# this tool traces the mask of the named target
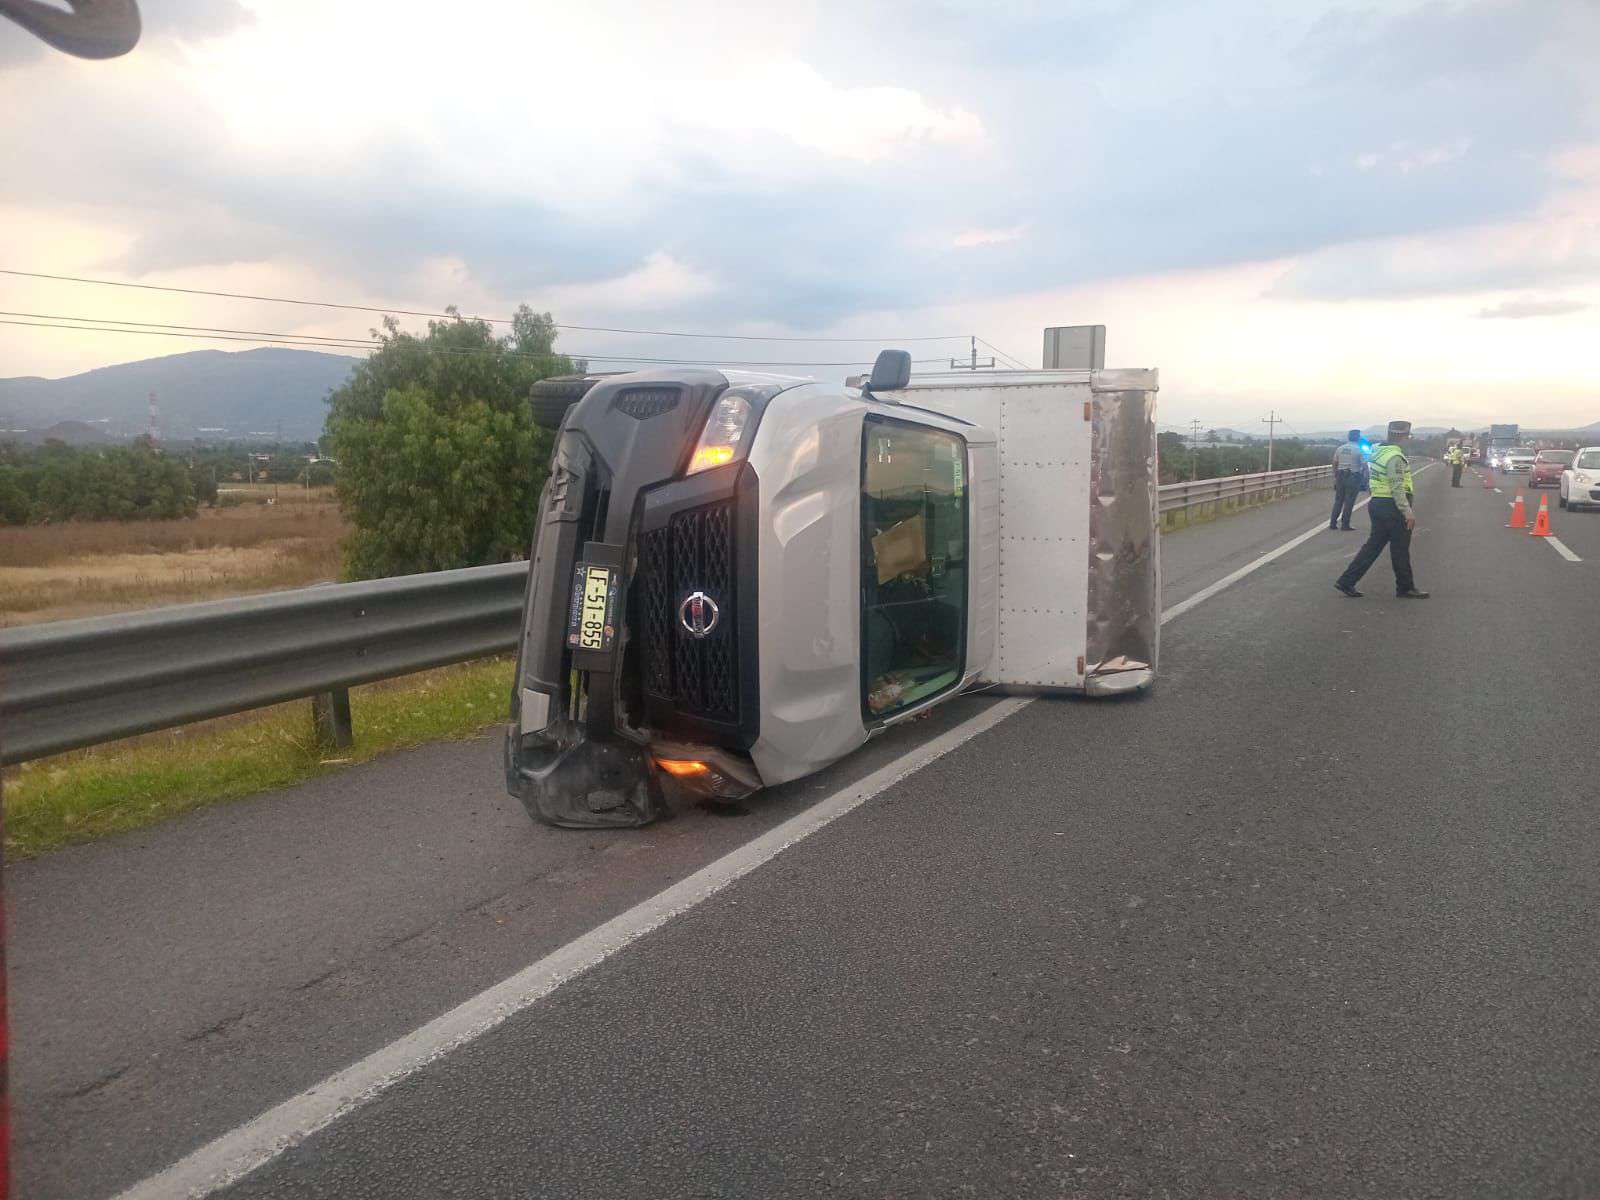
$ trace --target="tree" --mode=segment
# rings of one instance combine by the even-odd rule
[[[25,475],[21,468],[7,464],[0,464],[0,524],[22,525],[28,521],[31,511],[27,490],[24,484]]]
[[[4,497],[0,501],[0,521],[15,523],[30,521],[169,519],[196,515],[195,489],[186,466],[160,453],[146,441],[127,447],[81,450],[53,442],[5,467]]]
[[[339,463],[337,484],[341,505],[354,529],[344,546],[344,574],[355,580],[508,561],[527,553],[550,450],[550,435],[533,424],[527,393],[537,379],[571,370],[569,361],[552,350],[556,333],[550,314],[534,314],[525,304],[517,309],[509,336],[497,338],[486,321],[459,319],[430,322],[424,338],[401,332],[395,319],[385,317],[380,348],[354,368],[348,381],[330,395],[324,446]]]

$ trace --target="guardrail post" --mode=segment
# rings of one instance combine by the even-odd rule
[[[348,688],[339,688],[329,692],[317,694],[312,697],[312,717],[315,740],[325,749],[341,749],[350,747],[353,743],[353,729]]]

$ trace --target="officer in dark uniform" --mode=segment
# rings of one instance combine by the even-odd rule
[[[1363,595],[1355,587],[1387,545],[1390,551],[1398,598],[1427,599],[1430,593],[1416,589],[1410,558],[1410,545],[1415,523],[1412,501],[1414,494],[1414,478],[1401,446],[1410,439],[1411,425],[1406,421],[1390,421],[1386,441],[1375,446],[1371,452],[1369,484],[1372,498],[1369,504],[1371,531],[1369,538],[1334,585],[1342,594],[1354,598]]]

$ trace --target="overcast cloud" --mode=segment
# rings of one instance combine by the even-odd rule
[[[237,277],[251,263],[340,299],[376,298],[412,306],[544,304],[568,321],[793,332],[852,329],[875,317],[913,333],[946,312],[1020,341],[1026,330],[979,321],[1019,298],[1274,264],[1251,303],[1285,309],[1458,297],[1459,315],[1568,315],[1591,307],[1582,290],[1600,286],[1600,6],[1562,2],[1381,4],[805,4],[731,9],[722,3],[388,5],[151,3],[141,50],[118,64],[84,64],[37,52],[19,31],[0,26],[0,97],[9,112],[0,200],[10,214],[71,221],[83,233],[64,244],[0,236],[0,251],[23,266],[151,280]],[[1025,337],[1033,354],[1039,326],[1075,315],[1040,312]]]

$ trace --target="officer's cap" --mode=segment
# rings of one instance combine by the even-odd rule
[[[1397,437],[1403,438],[1410,436],[1412,427],[1411,422],[1403,420],[1392,420],[1388,426],[1388,436],[1391,441]]]

